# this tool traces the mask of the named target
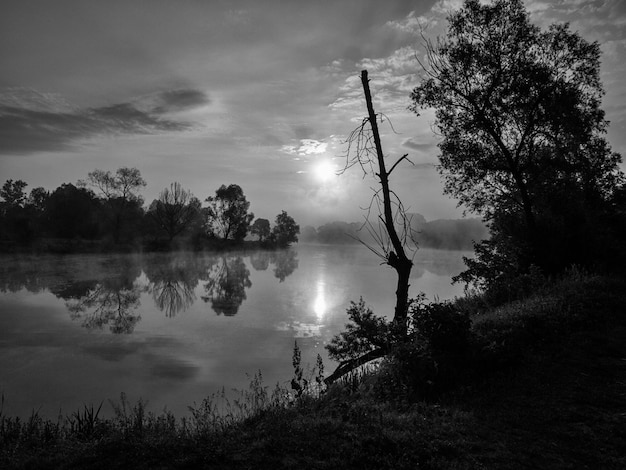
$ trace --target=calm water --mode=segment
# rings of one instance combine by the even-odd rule
[[[326,356],[324,345],[344,327],[349,302],[362,296],[378,315],[393,312],[396,274],[362,246],[331,246],[301,245],[285,251],[230,252],[221,254],[201,254],[93,255],[0,257],[0,390],[5,396],[4,414],[26,416],[35,408],[44,416],[55,417],[60,410],[68,414],[84,404],[98,404],[105,399],[104,413],[112,412],[106,399],[117,399],[122,391],[133,401],[141,397],[149,401],[149,408],[157,413],[165,407],[182,416],[189,405],[218,390],[248,387],[249,376],[261,369],[265,384],[272,387],[277,382],[287,384],[292,375],[291,357],[295,339],[302,350],[302,362],[313,365],[318,352],[324,357],[327,374],[336,366]],[[464,269],[461,257],[469,253],[421,249],[416,256],[412,279],[411,294],[423,291],[430,297],[449,298],[462,294],[462,286],[450,284],[450,277]]]

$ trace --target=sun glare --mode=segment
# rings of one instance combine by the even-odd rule
[[[323,160],[315,165],[313,172],[315,179],[320,182],[326,182],[330,180],[336,176],[336,167],[331,162],[327,160]]]
[[[325,283],[321,278],[317,283],[317,294],[313,305],[313,309],[318,319],[318,320],[322,320],[326,313],[328,308],[326,301],[325,294]]]

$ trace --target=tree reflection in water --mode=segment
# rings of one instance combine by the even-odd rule
[[[88,329],[102,329],[104,325],[109,325],[110,331],[115,334],[126,333],[132,333],[136,324],[140,321],[141,316],[131,314],[140,306],[140,288],[136,284],[129,288],[125,286],[115,287],[98,283],[95,288],[87,295],[79,299],[66,302],[72,320],[82,320],[82,325]]]
[[[140,296],[142,289],[135,281],[141,273],[139,266],[132,260],[128,259],[121,263],[121,270],[115,277],[108,277],[95,283],[92,287],[84,282],[63,289],[62,294],[57,296],[61,297],[65,293],[66,304],[72,320],[81,322],[82,326],[90,330],[101,329],[107,324],[111,332],[116,334],[127,333],[132,333],[137,323],[141,320],[141,316],[133,313],[140,306]]]
[[[270,261],[270,252],[266,251],[254,251],[250,256],[250,262],[253,268],[257,271],[264,271],[268,269]]]
[[[298,262],[296,250],[289,249],[284,250],[270,251],[258,251],[250,255],[250,261],[253,268],[257,271],[263,271],[267,270],[270,264],[274,264],[274,276],[282,282],[298,268]]]
[[[213,310],[219,315],[232,316],[236,315],[240,306],[246,298],[246,288],[250,288],[252,284],[249,278],[250,272],[247,268],[241,256],[221,256],[217,262],[208,272],[208,281],[204,287],[207,294],[201,298],[206,302],[210,302]]]
[[[272,257],[271,262],[275,265],[274,270],[274,276],[282,282],[297,269],[299,262],[297,258],[296,251],[287,249],[289,250],[283,250],[272,252]]]
[[[161,255],[152,257],[144,264],[144,270],[150,282],[148,288],[158,308],[165,313],[167,317],[173,317],[178,313],[187,309],[196,301],[195,289],[200,279],[210,266],[205,259],[194,254],[179,254]]]
[[[107,326],[114,333],[131,333],[141,318],[136,312],[140,305],[140,297],[143,292],[150,292],[156,307],[168,317],[173,317],[190,308],[197,299],[196,289],[201,281],[205,282],[203,300],[210,303],[213,310],[219,315],[231,316],[236,314],[246,298],[246,290],[251,287],[250,272],[243,256],[232,253],[214,254],[177,252],[173,253],[156,253],[140,255],[72,255],[64,257],[13,257],[8,263],[0,264],[0,292],[16,292],[23,288],[35,293],[47,289],[58,298],[64,301],[72,319],[80,322],[87,329],[101,329]],[[251,267],[257,271],[266,271],[272,266],[274,277],[282,282],[298,268],[297,252],[293,249],[252,251],[249,257]],[[147,285],[142,282],[142,270],[147,280]]]

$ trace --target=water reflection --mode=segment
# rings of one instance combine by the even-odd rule
[[[273,251],[257,251],[250,255],[250,262],[253,268],[257,271],[265,271],[269,268],[270,264],[274,264],[274,276],[282,282],[295,271],[298,267],[299,262],[297,256],[297,252],[292,249],[285,249],[287,250]]]
[[[270,384],[283,379],[293,372],[289,360],[296,337],[302,350],[303,365],[311,362],[333,336],[344,330],[347,305],[362,296],[378,315],[393,315],[395,273],[385,268],[363,247],[335,247],[300,245],[285,251],[202,253],[161,253],[129,255],[0,256],[0,288],[12,292],[0,293],[0,381],[13,405],[16,395],[22,401],[12,409],[27,416],[33,406],[45,405],[44,411],[56,413],[61,403],[64,409],[76,409],[83,401],[96,402],[125,390],[133,399],[143,396],[150,400],[153,410],[178,406],[177,412],[186,413],[186,405],[223,386],[241,388],[247,385],[245,373],[261,369]],[[429,272],[446,264],[439,261],[446,253],[419,251],[419,261],[426,273],[412,282],[413,293],[423,290],[431,297],[438,292],[443,299],[462,292],[449,290],[450,279]],[[452,259],[448,276],[459,273]],[[236,313],[235,322],[224,315]]]
[[[99,283],[85,295],[77,299],[67,301],[66,304],[72,320],[81,321],[82,326],[90,330],[101,329],[107,324],[111,332],[116,334],[125,333],[132,333],[136,325],[141,319],[141,315],[135,315],[134,311],[139,307],[141,290],[139,286],[134,284],[131,286],[119,285],[115,282]]]
[[[285,250],[272,252],[271,262],[275,264],[274,272],[274,276],[282,282],[297,269],[299,262],[295,251],[290,249],[291,250]]]
[[[212,267],[208,273],[208,282],[203,286],[207,294],[201,298],[206,302],[211,303],[211,307],[218,315],[222,314],[226,316],[234,316],[243,302],[246,298],[246,288],[250,288],[252,284],[249,278],[250,272],[247,268],[241,256],[220,256],[216,264]]]
[[[144,272],[149,280],[148,289],[151,293],[156,306],[169,317],[174,317],[177,313],[187,310],[196,300],[195,288],[208,268],[205,258],[196,256],[192,254],[165,254],[167,255],[151,256],[144,261]]]
[[[142,317],[135,312],[140,305],[141,288],[135,281],[141,273],[140,266],[133,257],[122,257],[118,258],[104,258],[96,270],[92,258],[86,264],[93,269],[92,275],[98,275],[99,279],[74,279],[67,283],[51,286],[50,291],[59,298],[66,300],[66,306],[73,321],[81,321],[82,326],[90,330],[101,329],[108,325],[111,332],[118,334],[123,333],[131,333]]]
[[[250,261],[253,268],[257,271],[265,271],[268,269],[270,262],[270,253],[267,251],[257,251],[250,255]]]
[[[319,279],[317,282],[317,289],[313,309],[317,317],[318,321],[321,321],[324,317],[327,311],[327,305],[325,293],[325,283],[323,279]]]

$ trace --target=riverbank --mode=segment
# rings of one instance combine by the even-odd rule
[[[626,468],[626,425],[626,281],[573,273],[566,279],[547,286],[526,299],[480,313],[473,318],[472,333],[476,349],[467,364],[474,374],[427,400],[410,401],[404,391],[381,380],[380,373],[357,375],[331,388],[320,399],[306,398],[291,403],[282,390],[275,394],[256,377],[237,403],[226,404],[215,396],[195,407],[190,419],[180,420],[170,414],[150,415],[140,403],[130,404],[118,401],[119,414],[112,420],[99,420],[96,407],[87,407],[51,423],[36,416],[22,422],[9,417],[0,418],[0,468],[429,468],[433,469],[460,468]],[[388,384],[388,389],[381,393],[380,384]],[[474,308],[480,300],[470,300]]]

